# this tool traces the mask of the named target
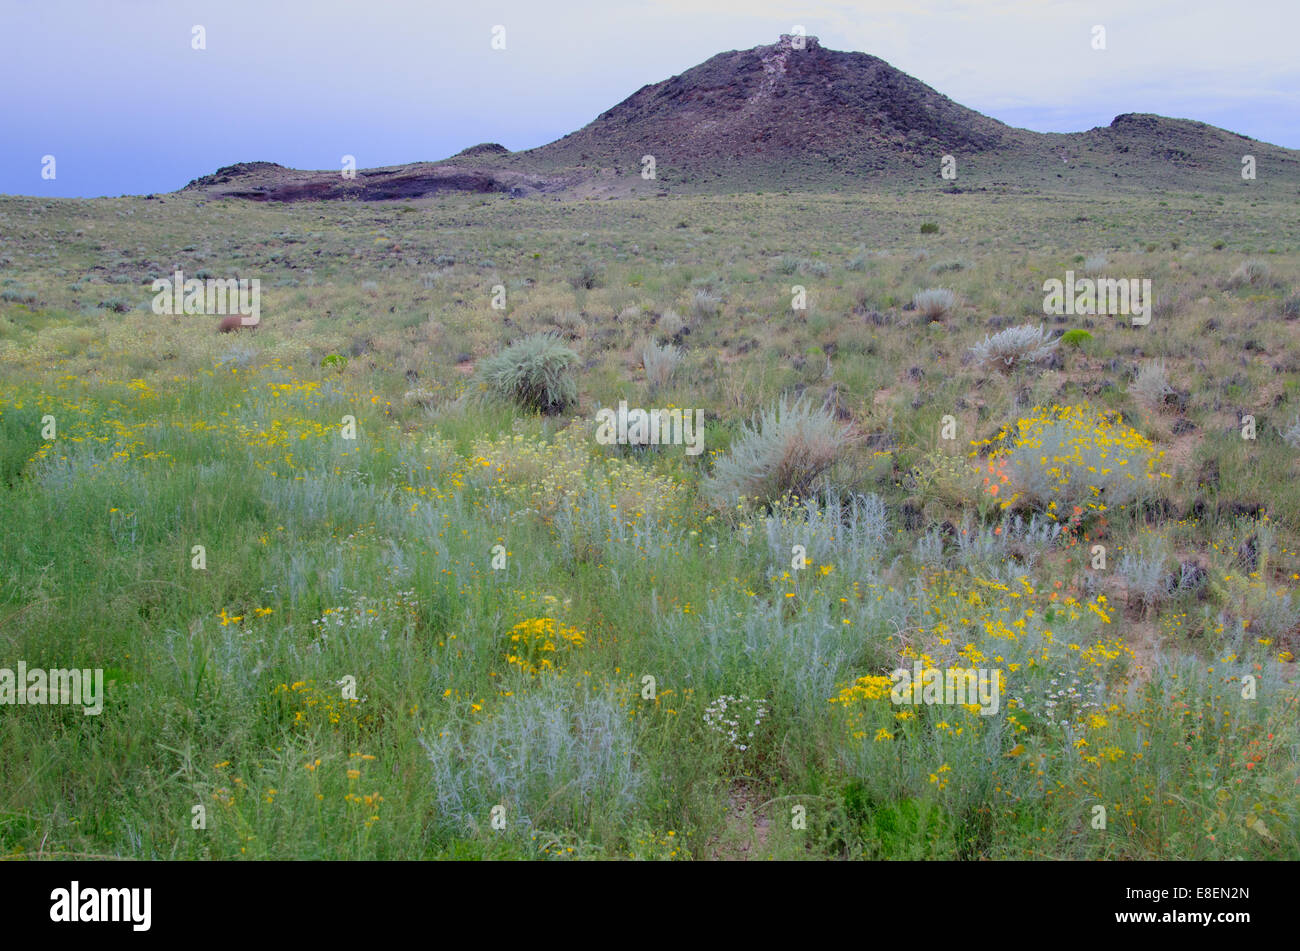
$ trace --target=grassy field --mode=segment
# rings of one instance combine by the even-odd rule
[[[103,668],[108,686],[100,716],[69,706],[0,706],[0,855],[168,858],[1300,858],[1300,744],[1295,655],[1300,652],[1300,212],[1242,195],[1115,199],[997,194],[756,195],[576,202],[458,195],[406,203],[259,205],[181,197],[0,202],[0,667]],[[821,451],[798,500],[769,491],[739,499],[735,475],[765,411],[801,396],[831,438],[786,454],[793,469]],[[572,349],[577,402],[545,415],[502,398],[483,382],[483,364],[513,341],[542,331]],[[181,268],[189,276],[261,280],[261,326],[219,336],[216,316],[153,314],[151,282]],[[1042,282],[1068,272],[1151,279],[1157,303],[1149,326],[1112,316],[1044,317]],[[705,451],[601,444],[595,414],[623,400],[633,407],[703,409]],[[891,703],[889,673],[915,665],[1000,670],[1001,708]],[[998,367],[972,356],[986,335],[1027,323],[1071,336],[1038,361]],[[1039,454],[1044,433],[1066,434],[1070,458]],[[951,290],[951,306],[914,307],[925,289]]]

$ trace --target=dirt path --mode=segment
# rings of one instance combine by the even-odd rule
[[[710,859],[720,861],[745,861],[766,858],[770,817],[758,809],[766,800],[742,780],[734,785],[729,796],[725,832],[710,841],[707,854]]]

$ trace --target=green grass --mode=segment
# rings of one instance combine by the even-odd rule
[[[1277,434],[1297,415],[1297,326],[1282,309],[1300,279],[1300,254],[1283,210],[1245,198],[1090,198],[918,195],[779,195],[559,202],[452,196],[402,204],[244,205],[236,202],[0,199],[6,247],[0,323],[0,667],[101,667],[109,680],[101,716],[62,706],[0,706],[0,856],[105,855],[145,858],[1189,858],[1300,858],[1296,697],[1300,512],[1296,454]],[[990,493],[978,445],[1042,406],[1084,404],[1116,412],[1164,453],[1160,486],[1123,507],[1047,513],[1045,502]],[[819,508],[717,508],[704,487],[754,414],[801,392],[812,407],[837,406],[850,433],[812,491],[845,500],[837,532]],[[1090,334],[1054,368],[984,375],[962,357],[991,331],[1042,317],[1042,282],[1103,249],[1110,274],[1147,278],[1181,304],[1142,329],[1109,317],[1048,318],[1048,331]],[[514,339],[554,332],[573,352],[577,403],[556,417],[474,398],[476,370]],[[256,332],[219,337],[212,317],[154,317],[145,278],[169,275],[172,265],[262,280],[262,324]],[[922,656],[935,663],[1001,668],[1009,690],[991,718],[950,706],[895,707],[869,685]],[[705,453],[596,444],[595,410],[628,405],[705,409]],[[1127,599],[1121,557],[1158,534],[1199,583],[1175,587],[1152,608]],[[559,672],[528,673],[511,661],[514,625],[539,617],[582,632],[583,643],[554,653]],[[770,711],[744,750],[704,722],[711,701],[744,694]],[[680,316],[681,365],[657,392],[640,365],[667,309]],[[1125,392],[1134,368],[1162,358],[1181,401],[1146,411]],[[944,323],[924,324],[907,304],[952,260],[942,277],[957,299]],[[1269,287],[1251,294],[1222,287],[1242,262],[1269,249]],[[879,534],[851,518],[854,493],[879,498],[887,521]],[[807,288],[808,310],[790,310],[793,283]],[[1241,414],[1257,417],[1257,440],[1240,438]],[[1049,699],[1077,678],[1086,697]],[[1107,571],[1090,568],[1095,544],[1107,547]],[[505,312],[491,307],[495,284],[507,286]],[[124,314],[97,307],[112,296],[130,302]]]

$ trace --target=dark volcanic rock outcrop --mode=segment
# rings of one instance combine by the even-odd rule
[[[1250,187],[1290,197],[1300,185],[1300,154],[1194,121],[1139,114],[1120,115],[1108,126],[1077,133],[1040,133],[1013,128],[959,104],[875,56],[824,49],[815,37],[783,37],[775,44],[719,54],[677,76],[643,87],[574,133],[532,150],[513,152],[494,142],[471,146],[446,161],[361,170],[348,179],[336,171],[298,171],[264,161],[232,165],[190,183],[186,190],[263,201],[411,199],[449,191],[578,197],[616,197],[662,191],[734,191],[776,188],[941,187],[949,189],[1225,191],[1242,187],[1241,159],[1253,154],[1260,172]],[[939,177],[942,157],[953,156],[954,180]],[[654,156],[655,177],[642,178],[644,156]]]

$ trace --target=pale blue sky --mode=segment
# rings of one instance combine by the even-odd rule
[[[1197,119],[1276,144],[1300,149],[1300,0],[874,0],[848,3],[771,0],[542,0],[459,3],[419,0],[0,0],[0,193],[78,196],[159,193],[236,161],[269,160],[300,168],[339,168],[341,155],[354,154],[361,167],[440,159],[476,142],[497,141],[514,150],[540,145],[577,129],[642,86],[683,71],[720,51],[769,43],[798,23],[829,48],[866,51],[915,76],[956,101],[1013,125],[1044,131],[1078,131],[1108,123],[1120,112],[1148,112]],[[48,153],[56,157],[57,179],[41,179],[41,159]],[[506,50],[491,49],[492,27],[505,26]],[[206,50],[190,48],[195,24],[206,28]],[[1092,49],[1092,28],[1106,28],[1106,50]]]

